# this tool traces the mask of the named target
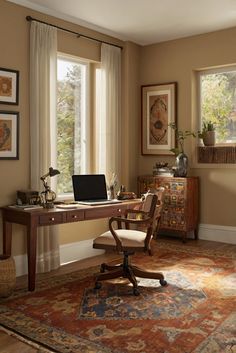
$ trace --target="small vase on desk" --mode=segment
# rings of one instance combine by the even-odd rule
[[[110,186],[109,189],[108,194],[108,198],[111,200],[115,199],[115,191],[114,186]]]

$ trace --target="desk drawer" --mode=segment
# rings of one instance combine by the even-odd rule
[[[112,206],[109,210],[108,207],[104,208],[101,208],[97,206],[98,207],[96,207],[92,209],[87,209],[85,210],[84,219],[86,220],[102,218],[109,218],[115,216],[119,216],[123,214],[126,207],[119,206],[113,207]]]
[[[54,224],[63,223],[63,213],[60,213],[56,214],[48,214],[40,215],[39,220],[39,224],[42,225],[49,225]]]
[[[84,210],[83,212],[81,211],[74,210],[69,212],[66,215],[66,221],[69,222],[75,222],[84,220]]]

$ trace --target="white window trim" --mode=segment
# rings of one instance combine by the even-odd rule
[[[193,71],[193,75],[192,77],[193,83],[192,87],[193,91],[192,98],[193,98],[192,105],[192,131],[196,131],[201,129],[200,110],[201,109],[200,102],[200,76],[205,75],[211,73],[222,73],[226,71],[236,71],[236,65],[229,64],[231,65],[226,65],[219,67],[212,68],[206,69],[197,69]],[[199,145],[201,145],[199,138],[195,138],[197,139],[192,139],[191,144],[190,161],[192,161],[189,167],[193,170],[196,169],[236,169],[236,164],[208,163],[198,163],[198,157],[197,153],[198,153],[197,149]],[[231,146],[236,144],[227,144]]]

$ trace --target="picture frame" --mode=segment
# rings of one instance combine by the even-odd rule
[[[18,105],[19,99],[19,71],[4,68],[0,68],[0,103],[3,104]]]
[[[168,124],[177,122],[177,82],[168,83],[149,85],[141,85],[142,119],[141,129],[142,151],[142,155],[174,155],[170,150],[176,147],[176,142],[174,130]]]
[[[19,112],[0,111],[0,159],[18,160],[19,158]]]

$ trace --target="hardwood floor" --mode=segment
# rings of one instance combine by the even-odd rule
[[[45,279],[49,278],[53,276],[57,276],[68,273],[78,270],[93,266],[99,265],[100,263],[110,261],[117,258],[119,255],[112,253],[106,254],[71,263],[60,267],[60,269],[44,274],[38,274],[36,279]],[[7,333],[0,328],[0,353],[38,353],[42,352],[41,350],[33,347],[25,343],[20,341],[16,338],[7,334]],[[189,246],[206,249],[232,251],[232,250],[236,252],[236,245],[202,240],[193,240],[189,239],[186,244]],[[167,236],[165,237],[160,237],[156,240],[160,239],[168,244],[181,244],[181,239]],[[27,276],[17,277],[17,287],[26,286],[27,284]],[[185,246],[185,244],[182,245]]]

